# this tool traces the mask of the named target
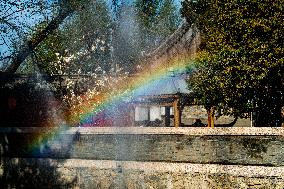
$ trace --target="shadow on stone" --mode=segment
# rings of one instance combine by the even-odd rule
[[[70,155],[73,143],[78,137],[78,132],[68,140],[64,139],[57,141],[53,139],[49,142],[46,143],[44,149],[39,145],[32,148],[28,147],[28,138],[32,137],[29,135],[18,137],[20,134],[14,133],[9,135],[1,133],[0,137],[1,145],[1,153],[0,182],[1,188],[74,188],[78,182],[76,172],[68,177],[64,177],[61,171],[58,170],[64,162]],[[54,142],[58,143],[56,147],[52,146]],[[58,152],[57,149],[61,149]]]

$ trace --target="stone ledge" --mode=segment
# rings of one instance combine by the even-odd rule
[[[42,159],[18,158],[8,159],[4,158],[0,170],[0,176],[5,179],[3,183],[4,188],[9,188],[13,186],[17,188],[82,188],[131,189],[138,188],[151,189],[155,188],[176,189],[186,188],[197,189],[222,188],[238,188],[242,189],[253,188],[272,188],[278,189],[284,187],[284,182],[283,167],[249,166],[227,165],[198,164],[153,162],[117,161],[93,160],[71,159]]]
[[[202,164],[180,163],[156,162],[148,162],[126,161],[99,160],[70,159],[62,160],[62,159],[38,158],[12,158],[8,161],[11,161],[15,166],[20,161],[29,162],[28,164],[30,165],[34,163],[48,165],[59,168],[86,168],[104,170],[114,170],[121,169],[122,172],[127,170],[128,171],[130,170],[148,172],[176,172],[194,174],[198,173],[203,174],[224,174],[241,177],[279,177],[284,178],[284,167],[255,166],[233,165],[209,164]]]
[[[37,127],[27,127],[19,128],[21,127],[16,128],[10,127],[0,127],[0,133],[26,133],[49,132],[47,133],[53,132],[59,134],[115,134],[113,135],[120,134],[129,134],[133,135],[138,134],[150,134],[148,135],[155,134],[159,134],[163,135],[164,134],[168,135],[170,134],[181,135],[204,136],[210,136],[214,135],[218,136],[223,135],[234,136],[238,135],[243,136],[251,136],[249,135],[258,136],[284,136],[284,128],[260,127],[240,127],[224,128],[220,127],[216,128],[185,128],[179,127],[181,128],[167,127],[68,127],[56,128],[51,127],[47,128]]]

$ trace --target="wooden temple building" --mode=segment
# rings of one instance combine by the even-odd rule
[[[163,66],[163,69],[168,70],[168,73],[151,81],[136,91],[131,100],[126,103],[128,107],[120,109],[117,114],[119,118],[113,123],[109,125],[114,126],[130,126],[135,125],[140,122],[142,123],[160,122],[159,126],[168,126],[180,127],[182,122],[181,118],[184,107],[194,105],[194,97],[187,84],[186,79],[188,75],[184,73],[173,70],[170,63],[174,61],[181,62],[190,59],[196,54],[196,50],[200,43],[199,38],[200,38],[199,33],[196,29],[192,28],[186,23],[185,23],[154,51],[143,58],[144,63],[149,70],[149,74],[154,71],[161,68],[156,65]],[[17,101],[15,101],[20,94],[15,95],[10,91],[8,89],[6,93],[2,92],[0,96],[2,96],[0,104],[2,104],[2,110],[0,107],[0,117],[5,118],[6,122],[13,121],[13,117],[24,118],[17,122],[23,125],[23,120],[29,120],[24,116],[20,116],[27,106],[25,104],[40,104],[28,102],[23,94],[21,94]],[[29,112],[31,118],[40,117],[48,117],[48,111],[42,111],[38,110],[32,114]],[[91,126],[95,126],[99,125],[96,120],[92,118]],[[43,103],[42,107],[45,107],[45,101],[53,101],[49,99],[39,100]],[[32,119],[27,121],[27,125],[31,122],[37,122]],[[109,117],[104,115],[102,123]],[[29,110],[37,110],[34,107],[30,107]],[[56,79],[50,82],[58,83]],[[95,79],[89,78],[88,80],[95,81]],[[210,121],[208,118],[208,125],[210,126]],[[212,117],[211,113],[207,118]],[[36,100],[41,98],[32,98]],[[63,78],[60,76],[59,81]],[[86,86],[87,82],[83,82]],[[28,89],[27,87],[23,87],[24,89]],[[100,125],[104,126],[107,124],[102,124]],[[39,112],[42,115],[38,116]],[[73,78],[77,80],[79,78]]]
[[[159,121],[163,122],[163,126],[169,127],[171,122],[172,117],[174,121],[173,125],[178,128],[181,124],[181,117],[184,107],[192,105],[194,99],[193,98],[185,80],[186,75],[182,74],[176,74],[172,73],[164,77],[151,82],[145,87],[142,88],[136,92],[135,97],[131,102],[134,107],[135,111],[135,121],[153,121]]]
[[[133,100],[133,104],[135,108],[135,121],[143,121],[141,120],[154,121],[156,118],[164,121],[163,126],[170,126],[171,118],[174,118],[174,127],[179,127],[181,124],[181,118],[182,112],[185,106],[191,106],[194,102],[193,92],[188,89],[187,83],[185,79],[189,76],[184,72],[174,73],[171,63],[175,61],[184,65],[189,64],[185,61],[191,60],[195,55],[200,42],[200,34],[198,30],[185,22],[163,43],[151,53],[144,57],[144,64],[148,64],[149,73],[154,73],[162,67],[170,72],[164,77],[151,82],[147,87],[143,87],[135,96]]]

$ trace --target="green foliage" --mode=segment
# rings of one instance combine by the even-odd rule
[[[123,3],[118,7],[116,9],[115,16],[113,41],[114,57],[114,61],[116,65],[122,69],[127,72],[131,72],[135,71],[137,61],[143,54],[148,53],[156,47],[171,34],[176,30],[180,21],[177,9],[172,0],[165,0],[159,1],[155,0],[151,1],[137,0],[132,3]]]
[[[109,35],[111,24],[111,19],[106,5],[104,1],[93,1],[86,4],[84,9],[76,9],[76,13],[62,24],[57,30],[49,35],[35,50],[35,57],[39,67],[42,71],[48,74],[63,74],[83,72],[83,73],[92,72],[99,67],[103,70],[109,71],[110,67],[110,35]],[[38,26],[36,26],[37,30],[43,27],[44,23],[43,23]]]
[[[158,1],[160,0],[137,0],[136,2],[136,6],[139,11],[138,13],[141,21],[146,27],[151,27],[155,19],[158,15],[159,14],[158,10],[160,2]]]
[[[81,54],[75,61],[74,69],[81,68],[84,73],[90,72],[94,72],[97,67],[101,67],[105,71],[110,71],[111,61],[110,63],[111,33],[112,21],[106,3],[102,0],[98,1],[92,1],[86,4],[84,10],[78,11],[76,15],[67,23],[63,29],[64,33],[66,34],[68,39],[66,42],[67,46],[67,50],[70,55]]]
[[[144,34],[142,43],[141,44],[142,47],[146,48],[146,51],[156,46],[162,42],[167,37],[173,33],[177,28],[180,22],[179,14],[173,0],[164,0],[160,1],[154,0],[149,1],[141,0],[136,0],[135,5],[137,10],[137,14],[138,18],[137,19],[140,26],[140,32]]]
[[[236,0],[200,0],[195,2],[187,0],[183,2],[181,12],[190,24],[196,24],[202,34],[202,41],[198,58],[197,72],[192,77],[189,83],[202,103],[209,107],[215,106],[226,114],[232,114],[236,116],[240,116],[247,112],[252,111],[257,112],[256,115],[258,124],[264,125],[279,126],[281,121],[281,108],[283,105],[283,97],[284,59],[283,55],[284,51],[284,30],[283,15],[284,1],[282,0],[271,1],[265,0],[248,0],[244,1]]]
[[[135,62],[140,57],[142,52],[149,52],[168,36],[174,32],[180,21],[176,7],[172,0],[154,1],[148,1],[138,0],[131,4],[125,4],[120,1],[111,1],[116,12],[110,13],[105,1],[101,0],[97,1],[79,0],[81,1],[67,0],[63,1],[59,1],[58,10],[54,8],[53,12],[64,10],[74,10],[75,12],[62,23],[59,28],[48,35],[36,48],[34,53],[21,68],[21,71],[34,70],[28,67],[36,63],[44,73],[51,74],[86,73],[90,72],[94,73],[97,70],[108,72],[113,68],[118,66],[120,70],[131,72],[136,69]],[[36,34],[47,26],[48,22],[42,22],[33,28],[35,34],[29,35],[32,40]]]

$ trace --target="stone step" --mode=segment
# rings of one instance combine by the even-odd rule
[[[162,162],[146,162],[124,161],[94,160],[72,159],[22,158],[13,158],[11,159],[3,159],[0,170],[1,177],[7,178],[7,184],[25,187],[54,187],[59,188],[63,187],[74,188],[115,188],[122,189],[143,188],[147,189],[154,188],[173,189],[188,188],[195,189],[224,188],[284,188],[284,167],[252,166],[231,165],[209,164],[174,163]]]

